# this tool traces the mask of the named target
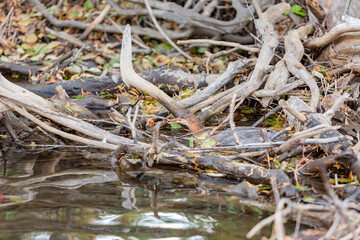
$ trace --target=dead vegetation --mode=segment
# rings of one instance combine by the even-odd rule
[[[296,215],[297,227],[293,236],[306,238],[307,231],[300,231],[301,215],[325,222],[322,216],[325,212],[330,226],[319,234],[319,239],[359,239],[358,189],[342,195],[339,180],[357,186],[360,175],[359,144],[360,121],[358,108],[359,86],[359,33],[360,29],[359,4],[353,0],[331,5],[327,1],[307,0],[288,3],[275,1],[196,1],[190,0],[182,2],[142,1],[117,2],[110,0],[96,6],[85,4],[85,9],[60,2],[51,9],[38,0],[31,0],[25,6],[17,6],[13,3],[1,3],[0,7],[4,10],[0,28],[0,43],[3,47],[0,68],[2,72],[13,78],[19,74],[28,75],[31,82],[47,83],[47,85],[34,85],[23,88],[0,76],[0,104],[3,124],[12,140],[23,147],[63,147],[65,142],[81,143],[86,146],[112,150],[108,160],[126,175],[129,168],[146,170],[159,164],[185,166],[198,172],[207,171],[216,176],[237,178],[257,184],[264,183],[272,187],[272,198],[277,205],[275,214],[260,223],[248,234],[249,238],[262,227],[274,221],[276,239],[285,239],[284,219]],[[88,99],[100,93],[115,97],[116,101],[102,107],[109,109],[109,116],[101,119],[82,105],[91,106]],[[40,141],[36,144],[30,144],[20,132],[33,132],[34,125],[26,125],[18,116],[26,118],[46,132],[54,142],[53,146]],[[189,128],[191,137],[185,141],[164,134],[163,129],[171,123],[174,128],[178,122]],[[268,113],[251,127],[237,127],[236,115],[244,119],[264,107]],[[96,122],[126,127],[128,134],[121,136],[95,125]],[[306,181],[320,176],[326,189],[321,195]],[[326,200],[326,205],[297,203],[309,195]],[[258,126],[275,114],[277,119],[272,118],[272,130]],[[242,185],[241,195],[251,197],[249,193],[256,186]],[[68,97],[80,94],[84,98],[81,104]],[[141,158],[141,165],[134,165],[130,159],[135,156]],[[124,98],[134,101],[125,111]],[[158,67],[159,63],[189,69]],[[169,43],[154,44],[154,39],[165,39]],[[27,6],[35,6],[31,12],[23,10]],[[124,92],[132,93],[132,98],[124,97]],[[47,97],[54,93],[53,97],[48,100],[36,94]],[[101,105],[99,98],[94,98],[95,104]],[[204,55],[195,55],[191,48]],[[146,72],[138,73],[146,67],[150,67]],[[230,128],[219,133],[219,128]],[[329,179],[334,181],[334,185],[329,185]],[[146,132],[140,128],[146,124]]]

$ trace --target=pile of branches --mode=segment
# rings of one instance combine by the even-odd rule
[[[290,10],[290,4],[283,2],[274,5],[275,1],[252,1],[251,6],[234,0],[228,17],[220,13],[229,6],[220,6],[217,1],[187,1],[180,5],[168,2],[150,1],[131,1],[135,7],[131,9],[122,8],[112,0],[108,0],[108,5],[92,24],[57,19],[37,0],[29,0],[54,27],[84,29],[78,40],[65,35],[66,40],[86,48],[82,41],[92,30],[123,34],[120,65],[121,77],[115,75],[109,79],[117,84],[121,81],[129,88],[136,88],[157,100],[165,108],[157,114],[188,120],[190,132],[195,135],[211,117],[227,112],[227,116],[220,125],[230,124],[229,138],[234,138],[234,143],[227,146],[209,145],[190,148],[169,137],[160,134],[160,129],[167,121],[161,121],[154,127],[149,141],[139,141],[137,134],[147,135],[135,127],[139,104],[132,115],[131,109],[126,118],[113,108],[109,113],[112,121],[124,124],[130,129],[132,138],[122,137],[104,130],[79,118],[69,115],[67,106],[73,104],[64,89],[74,88],[80,82],[54,84],[50,86],[57,93],[49,101],[29,91],[10,82],[0,74],[0,105],[3,123],[14,140],[19,141],[15,128],[27,128],[17,119],[12,110],[33,122],[47,132],[90,146],[112,150],[111,163],[120,165],[124,175],[131,164],[123,156],[140,156],[144,170],[157,164],[176,164],[198,170],[211,169],[223,175],[246,180],[253,183],[265,183],[272,186],[275,201],[278,203],[275,215],[267,219],[249,233],[249,237],[258,231],[260,227],[275,221],[277,238],[284,239],[283,219],[295,212],[300,214],[306,210],[318,213],[318,217],[327,211],[333,220],[329,230],[322,233],[325,238],[334,237],[348,239],[359,237],[360,233],[352,230],[359,226],[360,216],[357,211],[359,207],[356,201],[359,191],[346,200],[347,204],[338,198],[328,183],[328,177],[342,175],[355,181],[360,175],[359,147],[359,116],[358,107],[359,84],[356,80],[360,71],[358,40],[360,20],[346,15],[336,16],[334,6],[328,7],[325,1],[305,0],[312,21],[291,29],[283,36],[279,35],[277,24],[289,18],[284,13]],[[222,42],[213,40],[181,41],[177,44],[220,44],[231,47],[231,51],[241,49],[250,53],[258,53],[256,61],[245,57],[229,63],[227,69],[222,74],[206,76],[173,71],[136,74],[132,64],[132,43],[131,30],[135,34],[167,39],[179,53],[190,59],[190,55],[179,48],[171,39],[191,37],[196,33],[203,36],[220,36],[224,39],[237,39],[237,43]],[[267,108],[272,101],[279,104],[256,123],[254,128],[271,115],[283,109],[287,117],[286,128],[271,139],[265,130],[258,130],[264,141],[248,143],[241,137],[234,123],[234,113],[250,97],[254,98]],[[301,193],[296,191],[295,187],[305,175],[315,176],[321,174],[326,190],[328,206],[294,204],[286,197],[292,198]],[[185,86],[190,82],[196,86],[206,80],[205,87],[188,98],[176,101],[154,84],[168,81]],[[142,26],[111,26],[99,24],[112,8],[121,16],[149,15],[152,22],[147,22]],[[258,17],[253,23],[258,34],[258,45],[246,46],[239,43],[249,42],[247,38],[238,35],[248,24],[255,11]],[[299,156],[306,151],[316,152],[320,158],[310,160],[303,155],[289,174],[284,170],[294,157]],[[229,83],[245,68],[251,68],[251,74],[238,84],[229,87]],[[176,30],[163,30],[155,18],[160,18],[174,22],[180,27]],[[39,115],[76,132],[70,133],[43,122],[31,113]],[[326,77],[321,73],[321,68],[315,69],[315,62],[323,62],[322,67],[332,68]],[[358,7],[356,3],[350,7],[346,4],[344,13],[349,13]],[[201,137],[202,142],[213,139],[210,134]],[[280,141],[272,140],[283,134],[288,135]],[[48,27],[47,32],[61,36]],[[286,134],[292,127],[296,132],[292,134]],[[135,42],[149,51],[140,41]],[[136,7],[144,4],[147,9]],[[82,80],[82,88],[88,83]],[[314,146],[319,147],[321,151],[314,150]],[[102,78],[93,78],[101,83]],[[229,50],[220,54],[230,54]],[[285,101],[278,96],[286,96]],[[82,112],[88,111],[79,106]],[[233,161],[240,159],[246,162]],[[299,90],[304,96],[299,96]]]

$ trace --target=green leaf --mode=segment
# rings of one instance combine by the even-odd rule
[[[207,52],[208,48],[206,47],[199,47],[197,50],[198,53],[200,54],[204,54],[206,50]]]
[[[256,216],[257,215],[262,216],[264,214],[263,211],[256,207],[249,205],[249,208],[253,210]]]
[[[64,106],[65,108],[69,109],[73,108],[70,106]]]
[[[303,10],[300,5],[296,4],[295,4],[291,7],[291,11],[295,14],[303,17],[307,16],[307,13],[303,11]]]
[[[75,64],[72,64],[68,67],[67,68],[68,70],[73,73],[78,73],[79,74],[82,70],[79,66]]]
[[[176,123],[172,123],[170,124],[171,130],[181,129],[182,127],[180,124]]]
[[[161,44],[156,45],[156,49],[167,50],[173,49],[173,47],[169,44],[163,43],[159,43]]]
[[[120,54],[115,54],[113,58],[110,60],[110,64],[113,64],[121,62],[120,61]]]
[[[269,125],[273,128],[278,128],[282,127],[282,120],[278,120],[277,121],[278,117],[274,115],[270,117],[264,121],[264,125]]]
[[[199,143],[201,148],[210,148],[214,147],[217,143],[214,139],[211,138],[208,132],[206,132],[204,133],[197,138],[197,142]]]
[[[76,95],[71,97],[74,99],[83,99],[83,95]]]
[[[289,163],[288,162],[287,167],[291,168],[295,168],[295,164],[291,163]]]
[[[250,114],[254,112],[254,110],[252,109],[242,109],[241,112],[245,114]]]
[[[314,197],[308,196],[304,196],[304,197],[307,201],[314,202],[315,202],[316,199]]]
[[[233,205],[229,205],[231,206],[228,206],[227,212],[232,214],[236,214],[237,212],[237,211]]]
[[[46,46],[42,48],[38,54],[31,57],[30,60],[33,61],[38,61],[44,57],[46,52],[48,49]]]
[[[24,49],[19,46],[20,47],[17,47],[16,51],[20,54],[24,54],[25,53]]]
[[[96,73],[100,73],[101,71],[101,70],[95,67],[93,67],[86,70],[89,72]]]
[[[189,147],[192,148],[194,147],[194,136],[190,136],[189,141]]]
[[[185,60],[183,57],[176,57],[174,60],[174,62],[178,62],[182,63],[186,61]]]
[[[351,181],[351,179],[340,179],[342,178],[336,180],[338,181],[336,182],[341,183],[350,183]],[[333,184],[335,184],[335,179],[331,178],[330,180],[329,178],[329,182]]]
[[[16,73],[14,73],[13,72],[12,77],[16,79],[20,77],[20,75]]]
[[[2,55],[0,58],[0,61],[5,62],[10,62],[9,58],[5,57],[7,56]]]
[[[322,72],[327,72],[327,69],[321,66],[319,71]]]
[[[47,34],[47,36],[51,39],[56,39],[57,37],[56,36],[51,34]]]
[[[79,16],[79,15],[80,14],[75,11],[74,11],[69,14],[71,15],[69,15],[71,19],[72,19]]]
[[[276,164],[279,169],[281,166],[281,162],[277,161],[279,160],[274,159],[274,161]]]
[[[51,41],[48,45],[47,43],[47,47],[46,45],[47,50],[50,50],[60,45],[61,43],[58,41]]]
[[[94,8],[94,3],[93,5],[92,1],[88,0],[85,2],[85,8],[88,12],[89,11]]]
[[[300,189],[305,190],[303,189],[308,189],[308,187],[306,186],[302,186],[297,183],[295,187],[296,189]]]
[[[312,76],[313,75],[318,78],[322,80],[325,79],[325,76],[323,75],[324,74],[316,70],[313,70],[312,72]]]
[[[12,202],[23,202],[24,200],[20,197],[13,197],[9,199],[11,203]]]

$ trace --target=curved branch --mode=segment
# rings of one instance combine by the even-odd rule
[[[320,92],[316,82],[312,76],[300,62],[301,58],[302,58],[304,53],[304,49],[300,39],[302,39],[313,31],[313,25],[309,24],[311,25],[304,26],[289,33],[285,38],[285,52],[284,59],[287,65],[288,70],[295,76],[300,79],[304,81],[309,87],[311,92],[311,101],[310,105],[311,109],[315,111],[319,103],[320,97]]]
[[[318,38],[312,39],[304,43],[304,46],[308,48],[319,48],[324,47],[331,43],[331,42],[335,40],[341,35],[345,33],[352,32],[359,32],[360,30],[360,20],[347,16],[342,17],[345,19],[345,23],[338,24],[338,25],[331,29],[328,33],[323,36]]]
[[[150,95],[151,96],[164,106],[172,113],[177,117],[183,116],[186,112],[180,107],[179,107],[175,100],[174,100],[158,88],[138,75],[134,70],[132,64],[131,34],[131,30],[130,25],[127,25],[124,31],[122,43],[120,63],[120,67],[122,79],[127,86],[131,86],[136,88]]]
[[[51,24],[57,27],[65,27],[83,29],[83,30],[87,29],[90,25],[89,23],[85,23],[77,21],[63,20],[59,20],[50,13],[43,5],[39,0],[29,0],[41,13]],[[162,35],[161,35],[156,31],[150,28],[143,28],[135,26],[133,28],[133,33],[144,36],[145,35],[155,39],[163,39]],[[182,31],[166,31],[166,34],[172,39],[176,39],[188,37],[192,34],[193,29],[189,29]],[[95,25],[94,30],[96,31],[112,33],[120,34],[122,33],[117,27],[111,26],[104,24],[100,24],[96,26]]]

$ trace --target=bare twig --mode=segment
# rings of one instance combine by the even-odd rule
[[[284,141],[267,142],[261,143],[252,143],[233,146],[214,147],[210,148],[192,148],[190,152],[198,153],[202,153],[218,151],[239,151],[241,152],[245,150],[250,150],[252,151],[258,149],[262,149],[274,147],[282,145],[284,146],[280,150],[290,147],[290,148],[295,145],[301,143],[306,145],[315,144],[327,144],[331,143],[344,141],[348,141],[352,139],[352,137],[346,136],[331,137],[327,138],[313,139],[303,139],[306,138],[302,136],[295,139],[294,137],[288,144]],[[189,149],[181,148],[174,148],[174,150],[181,151],[189,151]],[[251,155],[243,155],[246,156],[255,156],[258,154],[248,153]],[[310,133],[309,136],[313,136]]]
[[[100,51],[97,50],[88,44],[86,44],[79,39],[73,36],[62,31],[60,32],[53,30],[47,27],[46,26],[45,31],[57,37],[73,44],[80,47],[84,47],[88,45],[89,46],[87,49],[87,50],[92,51],[98,53],[104,57],[108,58],[109,59],[113,58],[113,56],[104,52]]]
[[[306,121],[306,117],[300,112],[296,109],[290,105],[289,104],[288,105],[286,101],[282,99],[282,100],[279,101],[279,105],[285,110],[287,111],[295,117],[300,121],[302,122]]]
[[[85,30],[90,24],[77,21],[69,20],[59,20],[52,15],[42,4],[39,0],[29,0],[41,13],[50,23],[57,27],[63,27],[76,28]],[[145,28],[134,26],[133,30],[135,34],[146,35],[155,39],[163,39],[163,36],[156,31],[150,28]],[[191,29],[187,29],[183,31],[167,31],[167,35],[171,38],[176,39],[180,38],[189,37],[193,30]],[[100,24],[96,26],[95,25],[94,30],[97,31],[121,34],[118,28],[104,24]]]
[[[209,68],[209,64],[211,60],[217,57],[221,56],[226,55],[233,52],[238,50],[238,48],[234,48],[227,50],[223,50],[216,53],[215,54],[209,53],[209,55],[206,60],[206,73],[208,74],[210,73]]]
[[[96,26],[103,21],[106,16],[110,11],[111,7],[110,5],[107,5],[101,13],[86,29],[80,36],[79,39],[84,40],[87,36],[95,27]]]
[[[151,52],[151,48],[150,48],[146,45],[140,41],[136,39],[133,39],[132,41],[139,46],[147,50],[149,54]],[[123,34],[123,32],[124,28],[120,26],[113,20],[109,17],[106,18]]]
[[[256,127],[268,118],[274,114],[282,109],[282,107],[281,106],[277,106],[267,113],[256,122],[252,125],[252,127]]]
[[[12,16],[14,8],[13,6],[8,13],[6,17],[3,21],[0,26],[0,37],[2,37],[4,33],[6,28],[5,29],[5,24],[7,23],[9,19]]]
[[[235,104],[236,98],[236,94],[234,94],[232,98],[232,100],[230,106],[229,121],[232,132],[235,140],[236,144],[241,145],[242,145],[242,143],[237,134],[235,128],[236,127],[234,121]]]
[[[179,40],[176,42],[180,45],[191,44],[208,44],[221,46],[232,47],[240,49],[245,51],[257,53],[258,52],[260,52],[260,49],[258,48],[249,47],[238,43],[232,42],[221,41],[206,39],[194,39],[190,40]]]
[[[338,98],[334,105],[324,113],[324,116],[330,120],[334,115],[338,108],[343,104],[345,100],[349,98],[351,96],[347,93],[345,93],[339,98]]]
[[[306,139],[312,137],[316,135],[319,135],[323,133],[339,129],[339,127],[334,127],[330,126],[323,124],[325,125],[321,125],[302,131],[304,132],[299,132],[293,135],[290,139],[285,142],[275,150],[275,153],[280,154],[278,153],[283,153],[287,151],[291,148],[298,144],[306,144]],[[345,139],[348,140],[347,136]]]
[[[168,36],[162,29],[158,22],[153,14],[151,7],[149,4],[148,0],[144,0],[144,2],[151,18],[155,26],[162,36],[167,40],[170,45],[174,47],[177,51],[188,59],[190,60],[193,58],[190,56],[178,47]]]
[[[227,69],[219,76],[215,79],[204,89],[195,93],[194,95],[184,99],[178,102],[178,105],[183,108],[187,108],[191,106],[195,105],[194,108],[190,108],[190,112],[194,113],[203,107],[202,102],[208,102],[208,98],[219,90],[233,79],[240,70],[247,66],[251,61],[247,59],[241,60],[242,59],[229,63]],[[217,95],[211,98],[211,99],[215,98],[216,100]]]
[[[263,13],[262,11],[259,3],[258,0],[252,0],[253,5],[256,11],[259,18],[261,18]]]
[[[17,111],[17,112],[35,123],[46,130],[68,139],[86,144],[112,150],[116,150],[118,147],[117,145],[108,143],[101,141],[92,140],[77,136],[77,135],[67,133],[52,127],[44,123],[29,113],[23,108],[21,108],[16,105],[9,102],[5,102],[4,100],[0,99],[0,103],[1,102],[6,105]]]

